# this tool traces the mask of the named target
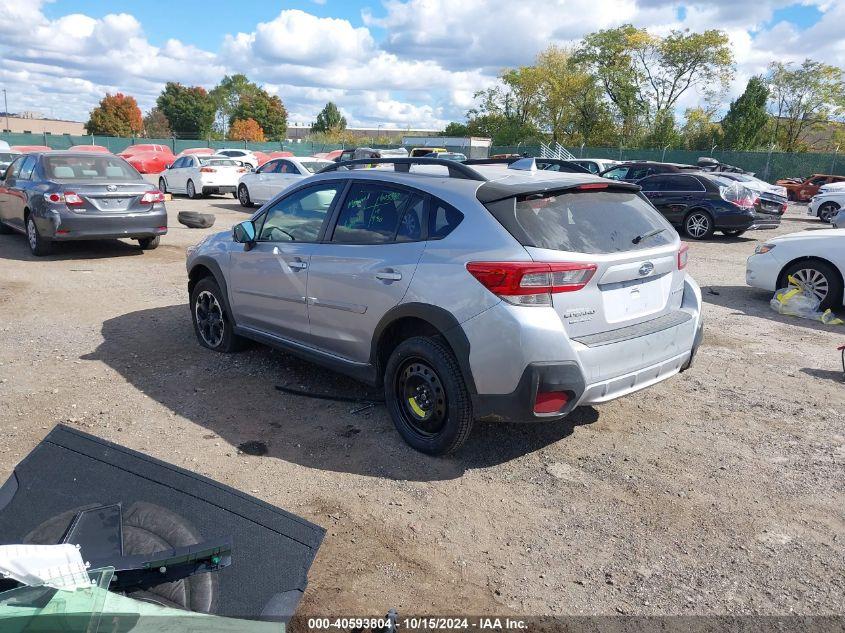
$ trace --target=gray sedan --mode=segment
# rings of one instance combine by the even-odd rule
[[[112,155],[87,152],[52,151],[31,153],[20,156],[8,167],[0,184],[0,232],[5,233],[16,231],[25,234],[34,255],[46,255],[55,243],[64,241],[127,238],[137,240],[142,250],[157,248],[161,236],[167,232],[167,217],[163,194],[145,181],[139,173],[123,159]]]

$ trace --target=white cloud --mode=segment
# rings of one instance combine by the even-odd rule
[[[473,93],[490,85],[501,68],[528,63],[548,44],[572,45],[586,33],[628,22],[662,33],[674,28],[722,28],[728,32],[737,61],[738,76],[731,86],[731,95],[739,94],[750,75],[761,73],[772,59],[801,61],[805,56],[845,67],[845,43],[840,26],[845,20],[845,0],[824,0],[816,4],[824,20],[804,30],[788,22],[771,23],[776,10],[796,0],[760,0],[752,4],[733,0],[521,0],[385,0],[362,13],[362,26],[343,19],[318,17],[302,10],[284,10],[258,23],[251,31],[226,34],[219,50],[204,50],[190,43],[190,29],[182,39],[170,39],[160,46],[152,45],[135,15],[123,13],[96,18],[75,12],[50,21],[44,14],[42,0],[1,0],[0,11],[0,82],[9,91],[10,110],[31,110],[84,121],[90,108],[107,92],[123,92],[135,96],[144,110],[151,107],[166,80],[211,87],[225,74],[243,72],[282,98],[290,112],[290,120],[308,124],[329,99],[336,102],[352,125],[437,127],[461,116],[473,103]],[[699,96],[690,92],[679,106],[695,105]]]

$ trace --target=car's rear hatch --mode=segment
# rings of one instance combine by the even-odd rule
[[[681,306],[684,274],[679,267],[680,240],[674,229],[638,192],[636,187],[619,183],[604,185],[594,184],[522,194],[485,204],[487,208],[524,247],[535,262],[570,263],[596,268],[585,285],[572,291],[552,292],[552,303],[570,338],[591,343],[597,340],[612,340],[607,333],[661,318],[668,323]]]

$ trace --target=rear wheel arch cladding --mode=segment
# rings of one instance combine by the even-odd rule
[[[234,326],[237,326],[233,312],[230,305],[228,293],[228,287],[225,276],[222,271],[219,265],[215,260],[207,258],[201,258],[193,264],[189,273],[189,281],[188,285],[189,293],[189,297],[197,283],[202,279],[208,277],[212,278],[220,290],[222,296],[223,306],[229,318]]]
[[[436,336],[441,339],[456,359],[467,389],[470,394],[476,394],[475,382],[469,364],[469,340],[455,317],[445,309],[427,304],[417,304],[409,303],[396,306],[384,316],[374,331],[371,353],[371,363],[375,366],[379,382],[383,380],[385,370],[390,354],[402,341],[413,336]],[[414,321],[424,324],[429,328],[427,332],[419,333],[406,332],[407,336],[402,337],[391,342],[390,337],[393,332],[392,327],[402,327],[402,322],[410,323]],[[388,354],[385,344],[390,346]]]

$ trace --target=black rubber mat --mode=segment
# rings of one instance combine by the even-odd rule
[[[167,530],[183,539],[232,537],[232,565],[220,571],[198,576],[214,577],[213,595],[197,609],[223,616],[256,619],[287,619],[306,587],[307,574],[325,533],[323,529],[299,517],[205,477],[67,427],[58,425],[17,467],[0,490],[0,544],[57,542],[70,517],[81,508],[118,503],[124,508],[124,517],[142,515],[133,525],[135,531],[162,528],[156,539],[170,540]]]

